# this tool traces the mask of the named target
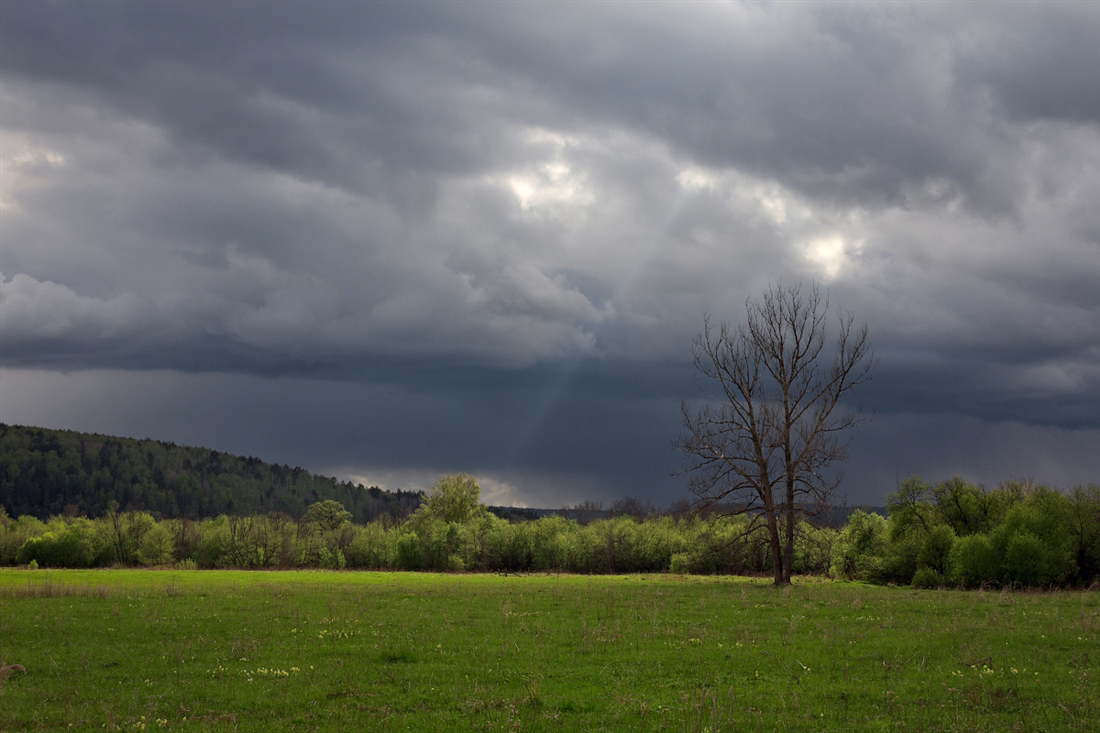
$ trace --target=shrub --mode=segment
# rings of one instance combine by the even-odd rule
[[[1019,563],[1006,571],[1005,581],[1028,585],[1062,584],[1077,576],[1075,539],[1071,530],[1073,507],[1068,498],[1052,489],[1038,487],[1021,502],[1014,505],[1008,511],[1004,522],[992,535],[995,544],[1007,560],[1010,547],[1016,535],[1030,535],[1031,539],[1019,539],[1014,562]]]
[[[944,585],[944,576],[932,568],[927,566],[918,568],[912,579],[911,584],[913,588],[931,589],[940,587]]]
[[[341,550],[337,549],[335,551],[331,550],[327,547],[321,546],[318,551],[315,566],[326,569],[344,569],[346,566],[346,560]]]
[[[542,517],[532,524],[530,533],[532,569],[536,571],[561,570],[568,566],[570,553],[575,543],[575,535],[581,529],[576,521],[559,516]]]
[[[224,549],[229,543],[228,518],[223,515],[215,519],[201,522],[198,529],[199,536],[194,559],[200,568],[208,569],[225,566]]]
[[[39,565],[47,567],[87,568],[107,565],[111,558],[111,549],[109,540],[96,524],[85,518],[77,518],[67,523],[59,518],[50,522],[48,530],[43,534],[28,539],[19,550],[18,559],[22,562],[37,561]]]
[[[416,534],[409,532],[403,532],[398,536],[397,543],[397,568],[403,570],[420,570],[422,566],[422,554],[419,539]]]
[[[17,519],[10,519],[0,505],[0,565],[14,565],[17,561],[20,549],[28,539],[45,533],[46,527],[44,523],[38,519],[28,515],[21,516]]]
[[[348,567],[362,569],[391,569],[397,566],[397,530],[386,530],[381,522],[373,522],[363,527],[356,527],[352,540],[344,551]]]
[[[513,523],[493,517],[486,525],[486,531],[482,541],[482,548],[484,569],[493,571],[528,572],[533,568],[534,549],[532,538],[534,522],[521,522]]]
[[[839,530],[827,527],[816,527],[805,521],[799,521],[795,541],[792,571],[799,574],[827,574],[830,568],[833,545],[839,535]]]
[[[1055,582],[1050,559],[1050,551],[1047,545],[1035,535],[1025,530],[1019,530],[1010,537],[1006,548],[1002,565],[1002,577],[1005,582],[1026,586],[1043,586]]]
[[[869,575],[868,580],[880,583],[893,583],[906,584],[910,583],[918,567],[918,558],[923,548],[926,537],[916,533],[911,533],[895,538],[891,538],[880,558],[880,563]]]
[[[956,540],[955,532],[948,525],[938,525],[929,532],[917,556],[918,573],[921,568],[929,568],[942,577],[948,573],[950,562],[950,552]]]
[[[877,514],[856,510],[850,516],[848,525],[841,531],[833,543],[830,567],[830,573],[838,577],[859,580],[870,580],[880,573],[881,557],[885,550],[887,535],[886,519]]]
[[[670,552],[668,568],[672,572],[698,574],[713,574],[734,573],[757,570],[753,538],[741,537],[747,525],[743,518],[718,518],[698,519],[679,523],[680,531],[685,539],[678,552]],[[765,558],[770,562],[770,555],[765,554]]]
[[[139,544],[136,556],[140,563],[148,566],[165,564],[171,561],[174,548],[174,539],[172,533],[164,523],[158,523],[144,533]]]
[[[980,533],[959,538],[954,542],[949,555],[950,580],[963,587],[978,587],[984,582],[998,579],[1000,575],[1000,557],[989,537]]]
[[[692,557],[690,553],[686,552],[680,552],[672,554],[670,560],[669,572],[676,574],[684,574],[692,572],[691,565]]]

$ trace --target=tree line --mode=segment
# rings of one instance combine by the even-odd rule
[[[420,503],[419,491],[388,491],[310,473],[300,467],[266,463],[255,457],[241,457],[204,448],[181,446],[168,442],[114,437],[95,434],[0,424],[0,505],[10,517],[26,515],[42,519],[58,515],[103,517],[113,501],[124,510],[141,510],[157,518],[198,519],[227,515],[247,516],[277,512],[298,520],[311,504],[327,500],[339,501],[359,524],[370,522],[385,514],[399,518],[407,517]]]
[[[44,521],[31,516],[10,517],[0,507],[0,565],[30,564],[37,567],[160,566],[257,569],[296,568],[500,572],[774,574],[769,530],[745,515],[683,511],[675,514],[621,515],[581,521],[556,514],[535,519],[503,519],[479,503],[480,491],[472,476],[445,476],[425,495],[419,507],[402,521],[387,515],[360,525],[339,501],[328,499],[311,504],[298,520],[279,512],[244,516],[227,514],[200,520],[155,518],[146,511],[122,510],[113,502],[98,519],[58,514]],[[1100,580],[1100,485],[1081,486],[1068,493],[1024,483],[1008,483],[990,492],[957,478],[933,485],[912,477],[889,497],[887,517],[857,509],[843,527],[822,527],[799,521],[789,564],[794,573],[930,587],[1014,586],[1019,587],[1087,586]]]
[[[897,491],[887,497],[887,517],[856,511],[834,543],[832,572],[836,575],[878,583],[898,583],[924,587],[954,586],[974,588],[987,584],[1035,587],[1089,585],[1100,579],[1100,485],[1078,486],[1068,493],[1028,482],[1009,482],[990,492],[958,478],[934,484],[914,477],[904,481]]]

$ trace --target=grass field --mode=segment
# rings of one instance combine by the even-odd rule
[[[1032,593],[927,591],[808,580],[778,590],[763,580],[670,576],[513,576],[316,572],[158,571],[55,571],[0,569],[0,664],[21,664],[27,669],[0,683],[0,730],[227,730],[712,731],[1095,731],[1100,720],[1100,594],[1093,592]]]

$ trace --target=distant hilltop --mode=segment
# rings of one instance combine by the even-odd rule
[[[253,515],[279,511],[298,520],[315,501],[338,500],[351,514],[354,522],[366,523],[386,515],[402,520],[420,505],[421,492],[399,490],[393,492],[311,473],[300,467],[266,463],[255,457],[236,456],[205,448],[182,446],[169,442],[0,424],[0,504],[10,516],[30,515],[42,519],[57,515],[101,517],[113,500],[122,508],[144,510],[162,518],[207,518],[222,514]]]

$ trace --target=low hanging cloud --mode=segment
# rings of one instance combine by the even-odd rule
[[[40,282],[24,274],[17,274],[8,281],[0,272],[0,327],[7,342],[36,355],[75,348],[92,350],[117,349],[127,341],[143,339],[157,319],[150,311],[151,303],[129,291],[107,299],[79,295],[67,286],[50,281]]]

